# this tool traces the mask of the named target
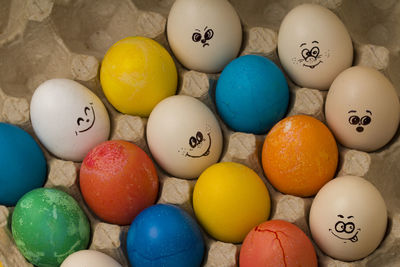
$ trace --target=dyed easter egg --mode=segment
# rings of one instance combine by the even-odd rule
[[[16,205],[17,201],[26,193],[36,188],[41,187],[45,183],[47,172],[46,161],[43,153],[36,141],[26,132],[16,126],[0,122],[0,186],[0,205],[12,206]]]
[[[90,227],[88,219],[77,203],[71,196],[64,192],[56,189],[46,188],[40,188],[29,192],[22,197],[18,202],[12,216],[12,233],[16,244],[22,255],[34,265],[46,267],[59,266],[64,260],[68,256],[76,251],[87,248],[90,237]]]
[[[127,37],[114,44],[106,53],[103,60],[100,71],[100,81],[105,95],[111,104],[119,111],[127,114],[148,117],[155,105],[165,98],[175,94],[177,87],[177,71],[173,60],[165,48],[153,40],[145,37]]]
[[[242,242],[248,232],[255,226],[268,219],[270,211],[270,199],[268,190],[261,178],[251,169],[241,164],[232,162],[224,162],[212,165],[203,172],[196,183],[193,194],[193,206],[196,217],[207,233],[216,239],[224,242],[235,243]]]
[[[85,201],[94,213],[102,219],[110,223],[124,225],[130,224],[139,212],[154,203],[157,197],[158,191],[158,178],[154,164],[144,151],[134,144],[126,141],[107,141],[97,146],[88,153],[81,166],[80,173],[80,188]]]
[[[226,124],[235,131],[259,134],[264,134],[285,115],[288,106],[289,98],[289,92],[288,85],[284,76],[280,69],[270,60],[261,56],[253,55],[248,55],[237,58],[227,65],[219,77],[216,88],[215,99],[218,112],[221,117]]]
[[[108,255],[98,251],[92,250],[82,250],[75,252],[67,257],[63,262],[60,267],[123,267],[118,262]]]
[[[199,100],[189,96],[179,95],[166,98],[157,105],[152,112],[147,123],[147,130],[146,132],[149,148],[156,162],[166,171],[170,174],[177,177],[191,179],[196,178],[209,166],[215,163],[219,160],[222,151],[223,141],[222,133],[218,122],[215,116],[209,108]]]
[[[240,267],[264,267],[287,266],[299,266],[316,267],[318,266],[316,253],[310,240],[303,231],[294,224],[281,220],[272,220],[263,223],[253,228],[247,235],[241,247],[240,254]]]
[[[226,0],[204,0],[200,1],[194,0],[176,0],[172,6],[168,17],[167,26],[167,35],[169,44],[174,54],[180,62],[189,69],[195,70],[208,73],[213,73],[221,71],[228,63],[236,57],[240,49],[242,41],[242,29],[240,19],[232,5]]]
[[[41,84],[35,91],[31,100],[30,113],[33,130],[41,142],[52,154],[65,160],[82,161],[88,151],[98,144],[108,139],[110,128],[109,116],[105,107],[99,98],[90,90],[77,82],[67,79],[51,79]]]
[[[262,151],[262,163],[265,174],[267,178],[276,189],[283,193],[303,197],[308,197],[316,194],[322,186],[334,177],[338,162],[338,150],[336,142],[330,130],[320,121],[312,117],[304,115],[296,115],[284,119],[274,126],[268,134],[265,139]]]
[[[281,24],[278,36],[278,52],[281,63],[283,67],[293,81],[300,86],[309,88],[313,88],[323,90],[328,90],[330,85],[339,73],[352,65],[353,57],[353,45],[349,34],[345,26],[333,12],[322,6],[313,4],[303,4],[294,8],[286,15]]]
[[[194,219],[184,211],[176,206],[163,204],[157,204],[146,209],[139,214],[132,223],[129,229],[127,237],[127,251],[130,262],[132,266],[150,267],[153,266],[176,267],[195,267],[201,265],[204,254],[204,248],[205,246],[200,229]]]
[[[330,128],[339,142],[347,147],[368,152],[376,150],[384,146],[392,139],[396,132],[400,121],[400,104],[397,92],[393,85],[383,74],[376,70],[368,67],[356,66],[346,70],[339,74],[332,84],[326,99],[325,112],[327,123]]]
[[[385,235],[388,220],[387,217],[387,210],[384,199],[376,187],[364,178],[353,176],[342,176],[334,179],[321,188],[312,203],[309,219],[310,228],[313,239],[321,250],[328,255],[336,259],[344,261],[352,261],[362,259],[370,254],[378,247]]]

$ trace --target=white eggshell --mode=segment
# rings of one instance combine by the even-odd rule
[[[226,0],[177,0],[173,5],[168,16],[167,29],[167,33],[169,44],[174,54],[178,59],[186,68],[208,73],[213,73],[221,71],[228,63],[236,57],[241,46],[242,38],[242,30],[239,17],[230,3]]]
[[[33,129],[42,144],[53,154],[65,160],[82,161],[86,154],[96,145],[108,139],[110,128],[109,116],[105,107],[101,101],[95,94],[85,87],[77,82],[67,79],[51,79],[41,84],[35,91],[31,100],[30,113]]]
[[[60,267],[122,267],[118,262],[111,257],[103,253],[93,250],[80,250],[68,256],[63,262]]]
[[[380,148],[389,142],[396,132],[399,124],[400,116],[400,104],[398,96],[395,89],[388,79],[378,71],[374,69],[366,67],[356,66],[343,71],[334,81],[328,93],[326,101],[325,110],[326,119],[329,127],[332,131],[339,142],[343,145],[350,148],[366,151],[373,151]]]
[[[327,183],[318,193],[313,201],[310,212],[310,228],[313,239],[321,250],[331,257],[345,261],[351,261],[360,259],[367,256],[377,248],[384,236],[387,224],[387,212],[385,202],[378,190],[369,182],[362,178],[354,176],[342,176],[334,179]]]
[[[280,27],[278,37],[278,54],[283,67],[293,81],[300,86],[314,89],[327,90],[337,75],[342,71],[352,65],[353,55],[353,48],[351,39],[347,30],[344,25],[336,15],[329,10],[321,6],[313,4],[303,4],[293,9],[285,16]]]
[[[150,114],[147,125],[147,139],[150,150],[157,163],[166,171],[170,174],[177,177],[190,179],[196,178],[209,166],[215,163],[219,160],[222,149],[223,139],[220,127],[214,115],[208,107],[200,101],[192,97],[179,95],[166,98],[157,105]]]

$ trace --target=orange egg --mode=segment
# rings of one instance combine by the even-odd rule
[[[288,266],[299,266],[316,267],[318,266],[316,253],[310,240],[302,230],[292,223],[280,220],[269,220],[253,228],[246,237],[242,245],[240,252],[240,267],[265,267]]]
[[[283,193],[303,197],[311,196],[316,194],[322,186],[334,177],[338,162],[338,150],[336,142],[330,130],[320,121],[312,117],[304,115],[295,115],[282,120],[273,127],[267,135],[263,146],[262,155],[262,163],[266,177],[276,189]]]
[[[154,164],[145,152],[137,146],[129,142],[117,140],[104,142],[92,149],[86,156],[82,164],[80,171],[80,186],[82,194],[87,204],[96,215],[105,221],[114,224],[126,225],[131,223],[136,216],[144,209],[151,205],[156,201],[159,183],[158,178]]]

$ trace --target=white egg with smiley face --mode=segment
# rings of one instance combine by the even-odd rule
[[[190,96],[176,95],[167,98],[160,102],[153,110],[150,115],[147,125],[147,139],[150,151],[157,163],[166,171],[170,174],[177,177],[190,179],[197,178],[205,169],[219,160],[222,150],[223,140],[221,130],[217,120],[214,115],[208,107],[200,101]]]
[[[328,255],[339,260],[348,261],[358,260],[367,256],[377,248],[384,236],[387,224],[387,209],[383,198],[379,191],[369,182],[363,178],[352,176],[342,176],[332,180],[322,187],[314,199],[311,207],[309,220],[311,233],[314,240],[320,249]]]
[[[345,26],[335,14],[329,10],[321,6],[313,4],[304,4],[296,7],[289,12],[283,20],[279,30],[278,39],[278,52],[281,63],[283,67],[291,79],[298,85],[304,87],[323,90],[328,90],[332,82],[340,72],[351,66],[353,59],[353,48],[350,36]]]
[[[34,131],[42,144],[54,155],[65,160],[82,161],[88,151],[98,144],[107,140],[110,132],[110,120],[106,108],[98,97],[87,88],[77,82],[67,79],[51,79],[41,84],[35,91],[31,100],[30,112],[32,125]]]

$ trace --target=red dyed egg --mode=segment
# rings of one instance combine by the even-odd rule
[[[300,228],[288,222],[280,220],[272,220],[263,223],[257,226],[250,231],[243,242],[240,253],[240,267],[270,267],[268,266],[275,267],[283,266],[287,267],[291,266],[318,267],[316,254],[313,246],[310,240]]]
[[[155,202],[157,197],[159,184],[155,167],[152,161],[142,149],[131,143],[121,140],[104,142],[92,149],[86,156],[82,164],[80,171],[80,186],[83,197],[88,205],[96,215],[105,221],[114,224],[125,225],[130,224],[133,220],[141,211]]]

